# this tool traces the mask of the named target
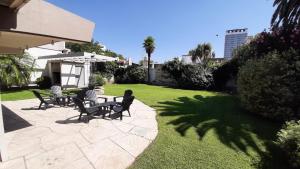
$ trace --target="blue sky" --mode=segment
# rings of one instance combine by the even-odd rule
[[[145,54],[142,44],[146,36],[150,35],[154,37],[156,41],[156,49],[152,57],[154,61],[161,63],[174,57],[185,54],[199,43],[207,42],[211,43],[216,53],[217,57],[223,57],[225,32],[227,29],[242,28],[249,28],[249,35],[254,35],[269,27],[271,16],[274,10],[272,6],[273,0],[150,0],[61,0],[47,0],[58,6],[90,20],[96,23],[96,27],[94,33],[94,39],[104,44],[110,49],[131,58],[136,62],[142,59]],[[220,35],[217,38],[216,34]]]

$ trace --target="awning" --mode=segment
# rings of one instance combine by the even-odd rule
[[[79,43],[91,41],[93,32],[95,25],[94,23],[81,17],[55,6],[43,0],[0,0],[0,53],[20,53],[25,49],[55,42],[62,41],[77,42]]]

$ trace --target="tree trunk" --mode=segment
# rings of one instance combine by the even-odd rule
[[[148,84],[152,83],[150,81],[150,61],[151,55],[152,54],[148,53],[148,76],[147,81],[148,79]]]

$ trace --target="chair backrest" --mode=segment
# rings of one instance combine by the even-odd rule
[[[54,97],[61,97],[62,95],[62,90],[60,86],[55,85],[50,88],[51,92],[52,93]]]
[[[84,99],[86,95],[86,91],[89,89],[85,88],[81,90],[77,93],[77,98],[81,100],[85,100]]]
[[[76,97],[73,97],[74,104],[77,106],[78,106],[80,112],[86,112],[86,109],[85,108],[82,100]]]
[[[94,101],[96,103],[98,103],[98,101],[96,93],[94,90],[87,90],[85,93],[85,97],[86,99]]]
[[[126,96],[128,97],[124,97],[122,103],[121,102],[122,107],[122,111],[129,110],[130,107],[133,102],[133,101],[135,97],[133,96]]]
[[[38,91],[34,90],[33,91],[34,95],[42,102],[44,102],[44,100]]]
[[[125,90],[124,95],[124,97],[131,96],[132,96],[133,92],[132,90],[128,89],[129,90]]]

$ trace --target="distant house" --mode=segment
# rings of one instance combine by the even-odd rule
[[[52,84],[57,84],[63,87],[84,87],[88,86],[89,79],[93,65],[97,62],[118,61],[118,58],[116,58],[84,52],[72,53],[71,54],[70,50],[65,48],[65,42],[57,42],[57,43],[40,46],[28,49],[26,52],[34,58],[35,62],[34,64],[35,70],[31,75],[31,82],[35,82],[38,78],[42,76],[46,76],[50,77]]]

